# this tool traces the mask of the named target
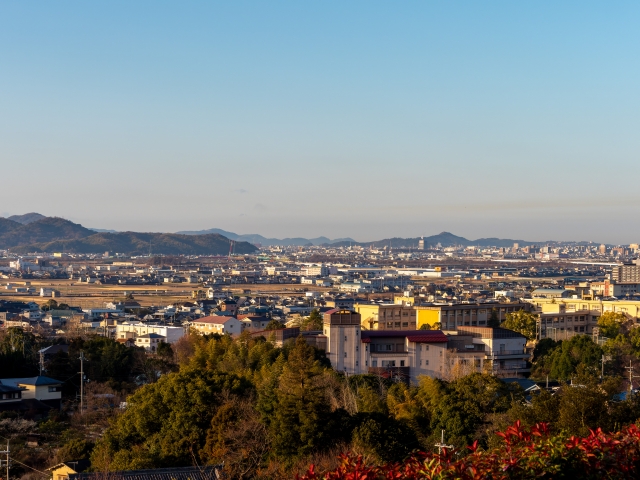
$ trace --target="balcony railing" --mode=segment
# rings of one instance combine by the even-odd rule
[[[410,352],[406,351],[370,351],[371,355],[406,355]]]
[[[524,355],[527,353],[523,351],[525,350],[504,350],[500,351],[494,351],[490,353],[487,354],[488,356],[493,357],[512,355]]]

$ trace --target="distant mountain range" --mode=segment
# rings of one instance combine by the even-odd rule
[[[231,245],[235,254],[253,253],[259,249],[254,245],[295,246],[346,246],[355,245],[367,247],[417,248],[421,237],[409,238],[390,238],[369,242],[357,242],[351,238],[330,239],[326,237],[306,238],[301,237],[289,238],[268,238],[258,234],[238,234],[216,228],[198,231],[183,231],[175,233],[149,233],[127,232],[87,228],[62,218],[46,216],[34,212],[22,215],[15,215],[8,218],[0,218],[0,249],[9,249],[15,253],[43,252],[100,253],[107,251],[135,255],[153,254],[220,255],[228,255]],[[516,243],[522,246],[567,243],[577,242],[534,242],[514,239],[484,238],[470,240],[445,231],[439,234],[424,237],[425,248],[440,246],[445,247],[456,246],[509,247]]]
[[[99,253],[107,251],[133,255],[157,254],[218,255],[225,255],[230,252],[231,240],[219,234],[187,235],[166,233],[108,232],[97,232],[65,219],[54,217],[47,217],[34,213],[8,218],[0,218],[0,249],[10,249],[11,252],[21,254],[37,252]],[[242,254],[256,252],[257,248],[248,242],[233,241],[233,253]]]
[[[423,237],[407,238],[400,238],[396,237],[370,242],[357,242],[353,243],[345,242],[337,242],[332,245],[339,246],[357,245],[365,247],[376,247],[381,248],[387,246],[394,248],[417,248],[420,238],[424,239],[425,248],[440,246],[444,247],[459,246],[502,247],[511,247],[514,243],[518,243],[520,247],[537,244],[541,244],[541,242],[533,242],[522,240],[491,238],[482,238],[475,240],[469,240],[463,237],[457,236],[449,232],[443,232],[436,235]]]
[[[341,242],[346,243],[357,243],[352,238],[341,238],[332,240],[324,236],[310,239],[301,237],[287,238],[280,239],[276,238],[267,238],[258,234],[242,234],[242,235],[216,228],[211,229],[198,231],[183,231],[177,232],[178,234],[189,235],[218,234],[222,235],[234,241],[245,241],[254,244],[258,244],[266,246],[304,246],[313,245],[315,246],[333,244]]]

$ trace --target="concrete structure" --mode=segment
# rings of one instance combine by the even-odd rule
[[[633,319],[636,323],[640,323],[640,300],[613,300],[569,298],[557,299],[533,298],[524,300],[532,305],[533,311],[537,313],[560,313],[565,314],[569,313],[573,314],[577,312],[590,312],[591,315],[598,316],[606,312],[624,313],[628,318]]]
[[[516,332],[501,328],[479,327],[462,327],[458,328],[455,332],[448,332],[448,348],[449,352],[447,360],[446,371],[447,375],[466,374],[476,371],[489,373],[502,377],[517,377],[530,371],[527,362],[531,355],[525,352],[525,348],[527,341],[526,337]]]
[[[334,369],[349,374],[373,373],[391,377],[397,377],[406,381],[417,382],[419,375],[441,377],[446,353],[447,337],[440,331],[394,331],[390,330],[364,331],[361,326],[361,315],[354,311],[335,309],[325,313],[323,320],[323,334],[327,339],[326,353]]]
[[[421,328],[425,324],[433,328],[436,324],[440,324],[442,330],[455,330],[461,326],[486,326],[494,309],[499,322],[505,321],[507,313],[512,313],[521,310],[531,310],[530,304],[519,302],[513,303],[486,303],[482,304],[472,303],[430,305],[422,306],[415,306],[417,323],[417,328]]]
[[[611,279],[615,282],[622,283],[633,283],[637,284],[640,283],[640,260],[636,260],[632,263],[627,263],[618,266],[614,266],[612,269]]]
[[[410,306],[395,303],[383,304],[354,304],[354,310],[362,316],[361,326],[365,330],[416,330],[417,326],[416,321],[416,310]]]

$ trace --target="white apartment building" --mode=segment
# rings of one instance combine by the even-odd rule
[[[181,337],[185,335],[185,330],[181,327],[158,325],[157,324],[133,323],[126,322],[121,324],[116,325],[116,339],[130,339],[134,340],[141,336],[145,335],[154,334],[163,336],[165,339],[164,341],[170,344],[177,342]]]

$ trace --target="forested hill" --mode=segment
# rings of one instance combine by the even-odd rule
[[[424,240],[425,248],[434,247],[438,245],[443,247],[458,246],[503,247],[511,247],[515,242],[522,246],[533,245],[535,242],[513,239],[487,238],[483,238],[472,240],[446,232],[442,232],[436,235],[422,237]],[[381,248],[388,246],[395,248],[416,248],[421,237],[407,238],[395,237],[369,242],[353,242],[345,241],[334,243],[331,246],[343,246],[358,245],[364,247],[374,247]]]
[[[45,252],[98,253],[109,251],[132,255],[154,254],[189,255],[227,255],[230,250],[230,239],[218,234],[198,235],[183,235],[179,234],[126,232],[116,233],[99,233],[67,220],[55,217],[46,217],[28,224],[24,224],[5,218],[0,218],[0,249],[9,249],[15,253]],[[258,249],[248,242],[236,241],[233,245],[233,252],[240,254],[253,253]]]

